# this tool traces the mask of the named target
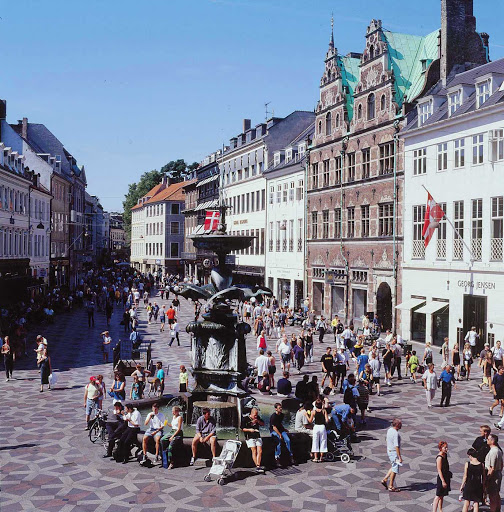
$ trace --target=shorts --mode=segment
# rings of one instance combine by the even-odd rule
[[[98,405],[96,400],[88,399],[86,401],[86,416],[90,416],[95,408],[97,408],[97,404]]]
[[[251,317],[251,313],[247,312],[245,312],[245,318],[249,318]]]
[[[283,354],[282,352],[281,357],[283,362],[285,363],[289,363],[291,360],[291,355],[290,353],[286,354]]]
[[[391,465],[391,471],[396,474],[400,473],[399,472],[399,467],[400,467],[397,463],[397,454],[396,450],[392,450],[394,451],[388,451],[388,454]]]
[[[250,439],[246,440],[246,443],[248,448],[257,447],[262,447],[263,443],[261,438],[257,438],[255,439]]]
[[[373,377],[372,383],[373,382],[375,384],[379,385],[380,383],[380,379],[382,378],[378,377]]]
[[[145,432],[145,436],[154,436],[155,438],[159,438],[163,436],[163,430],[160,431],[155,434],[154,433],[157,429],[150,428]]]
[[[504,392],[500,391],[498,393],[494,395],[494,400],[504,400]]]

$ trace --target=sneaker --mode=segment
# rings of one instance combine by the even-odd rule
[[[489,408],[489,412],[490,416],[493,416],[493,409],[491,408]]]
[[[9,382],[9,378],[5,378],[7,379],[4,381]]]
[[[501,430],[501,428],[498,423],[494,423],[495,428],[499,430]]]
[[[191,459],[189,465],[192,466],[193,466],[196,460],[196,458],[195,457],[191,457]]]
[[[87,427],[83,430],[85,431],[89,431],[90,429],[90,427],[89,426],[85,426]]]

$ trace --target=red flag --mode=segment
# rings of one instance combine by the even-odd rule
[[[206,216],[204,226],[204,230],[207,231],[212,231],[217,229],[219,223],[220,217],[220,212],[216,210],[210,210],[206,212]]]
[[[428,198],[427,202],[423,228],[422,235],[424,238],[424,243],[425,247],[427,247],[433,234],[435,230],[438,226],[445,214],[439,205],[433,200],[432,196],[428,192]]]

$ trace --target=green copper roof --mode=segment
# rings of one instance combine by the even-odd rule
[[[394,72],[396,92],[396,101],[401,107],[405,96],[407,96],[408,101],[412,101],[421,91],[423,87],[425,78],[425,71],[423,73],[422,60],[426,61],[427,67],[432,61],[438,57],[438,30],[424,37],[395,33],[384,29],[382,32],[385,40],[388,46],[389,68]]]
[[[345,57],[337,56],[338,65],[341,69],[342,81],[342,85],[348,87],[348,91],[346,98],[347,108],[349,119],[352,119],[353,115],[353,96],[355,88],[359,81],[360,75],[360,59],[346,56]]]

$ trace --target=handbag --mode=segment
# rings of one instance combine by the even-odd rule
[[[52,386],[56,384],[58,380],[57,374],[52,372],[49,376],[48,379],[49,385]]]

